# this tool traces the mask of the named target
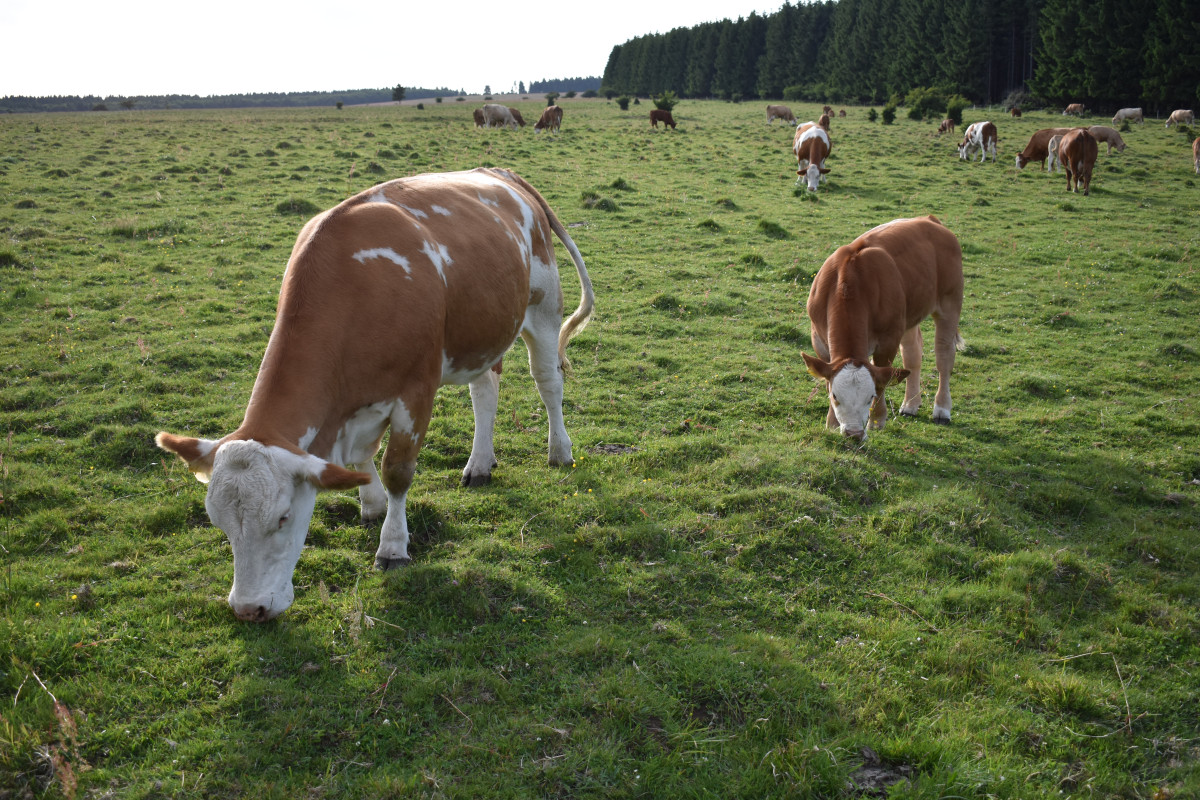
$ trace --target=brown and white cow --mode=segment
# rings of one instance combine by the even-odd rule
[[[1194,140],[1192,147],[1194,166],[1196,174],[1200,174],[1200,137]]]
[[[649,116],[652,127],[657,128],[659,121],[663,123],[665,128],[669,126],[672,130],[676,128],[676,124],[670,111],[659,109],[653,109],[649,111]]]
[[[1087,128],[1074,128],[1062,136],[1058,149],[1058,159],[1066,175],[1068,192],[1076,192],[1081,188],[1086,197],[1090,191],[1090,181],[1098,151],[1098,142]]]
[[[833,113],[832,107],[828,105],[824,105],[822,109],[823,114],[829,115]]]
[[[953,133],[956,126],[954,120],[947,118],[942,120],[938,127],[937,134],[940,135],[943,133]]]
[[[977,148],[980,153],[979,161],[983,162],[990,151],[994,164],[997,159],[997,130],[995,125],[989,121],[982,121],[970,124],[964,132],[964,136],[958,148],[960,159],[969,161],[973,156],[974,152]]]
[[[543,130],[547,130],[552,132],[560,130],[563,113],[561,106],[554,105],[547,107],[543,110],[539,119],[534,126],[535,132],[539,132]]]
[[[844,109],[840,110],[839,110],[838,114],[839,118],[844,118],[848,115],[846,115],[846,111]]]
[[[1143,112],[1143,108],[1124,108],[1117,111],[1112,120],[1114,127],[1124,120],[1135,121],[1139,123],[1144,123]]]
[[[1069,115],[1082,116],[1085,109],[1084,105],[1080,103],[1071,103],[1066,106],[1061,115]]]
[[[952,411],[949,383],[957,351],[965,347],[958,329],[963,297],[962,250],[956,237],[935,217],[900,219],[878,226],[836,250],[824,263],[812,283],[807,305],[816,357],[801,353],[810,372],[827,382],[830,402],[826,425],[858,440],[866,440],[868,428],[883,429],[887,416],[884,387],[907,379],[905,397],[899,413],[914,417],[921,403],[920,378],[923,342],[919,324],[930,315],[935,319],[935,354],[939,376],[932,421],[948,425]],[[899,349],[904,369],[896,370],[891,365]]]
[[[1190,125],[1194,124],[1194,114],[1192,110],[1179,109],[1173,111],[1168,118],[1164,127],[1170,128],[1172,124],[1179,125]]]
[[[831,150],[831,143],[827,129],[817,124],[809,122],[799,126],[793,144],[793,150],[798,162],[796,184],[806,180],[809,191],[817,191],[820,182],[826,181],[826,176],[830,170],[824,165]]]
[[[824,129],[828,132],[830,131],[831,121],[830,115],[827,113],[823,113],[818,119],[816,124]]]
[[[524,127],[526,124],[520,112],[517,108],[513,107],[508,107],[509,112],[520,127]]]
[[[1104,142],[1107,146],[1106,155],[1111,154],[1114,148],[1121,154],[1125,149],[1126,145],[1118,131],[1111,127],[1098,125],[1089,127],[1089,132],[1096,138],[1098,142]]]
[[[364,520],[386,513],[374,564],[383,570],[409,562],[406,500],[440,384],[469,384],[475,420],[474,442],[462,479],[465,486],[486,483],[496,462],[493,441],[502,357],[519,334],[528,346],[530,367],[549,419],[549,464],[573,464],[572,444],[563,423],[562,407],[566,344],[588,321],[595,301],[581,254],[542,196],[518,175],[497,168],[465,172],[419,175],[375,186],[314,217],[300,232],[283,277],[276,321],[241,425],[232,434],[213,440],[158,433],[157,445],[180,456],[207,487],[206,508],[212,523],[226,532],[234,555],[234,578],[228,601],[238,618],[262,622],[283,612],[293,602],[292,576],[305,539],[318,490],[358,488]],[[566,246],[583,287],[579,306],[566,321],[552,234]],[[372,460],[389,425],[391,432],[380,471]]]
[[[789,107],[784,105],[775,105],[767,104],[766,111],[767,123],[769,124],[777,119],[782,120],[793,126],[796,124],[796,119],[793,113]]]
[[[480,109],[483,116],[484,123],[483,127],[494,127],[511,128],[516,129],[518,125],[509,108],[499,104],[485,104]]]
[[[1061,141],[1062,135],[1054,135],[1049,140],[1047,146],[1048,154],[1046,172],[1053,172],[1057,171],[1059,165],[1058,150]]]
[[[1053,136],[1066,134],[1071,128],[1050,128],[1036,131],[1031,137],[1023,151],[1016,156],[1016,166],[1021,169],[1032,161],[1040,161],[1043,169],[1045,169],[1048,156],[1048,143]]]

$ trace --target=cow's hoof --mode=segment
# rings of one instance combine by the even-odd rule
[[[936,417],[932,419],[934,423],[940,425],[950,425],[951,421],[949,417],[944,417],[940,418]]]
[[[407,566],[411,563],[411,558],[406,557],[402,558],[386,558],[377,556],[374,563],[375,568],[382,571],[386,571]]]
[[[481,474],[464,474],[461,480],[462,487],[477,487],[484,486],[490,483],[491,479],[491,473],[485,473]]]
[[[909,411],[901,409],[899,413],[902,417],[916,418],[918,415],[916,411]]]

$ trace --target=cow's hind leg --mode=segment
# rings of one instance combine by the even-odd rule
[[[497,464],[494,452],[494,427],[497,414],[500,376],[500,362],[470,383],[470,390],[475,426],[471,455],[463,472],[461,482],[463,486],[471,487],[484,485],[490,482],[492,470]]]
[[[433,391],[429,391],[427,396],[414,401],[411,408],[400,402],[391,420],[391,435],[383,458],[382,481],[388,497],[387,513],[380,534],[380,541],[375,560],[375,568],[386,570],[409,564],[408,544],[410,536],[406,515],[406,497],[414,476],[418,454],[427,430],[432,410]]]
[[[944,314],[936,319],[935,342],[935,353],[938,372],[938,387],[934,402],[933,421],[939,424],[950,424],[952,404],[949,387],[957,350],[964,346],[958,328],[959,314],[956,309],[953,314]]]
[[[915,417],[921,404],[920,374],[923,356],[923,337],[918,324],[904,333],[900,345],[903,368],[910,371],[905,386],[905,397],[900,410],[901,415]]]
[[[562,409],[564,379],[558,353],[558,335],[562,312],[552,308],[553,303],[544,302],[537,305],[531,305],[527,312],[526,322],[521,333],[529,352],[530,370],[546,410],[548,421],[548,462],[552,467],[573,464],[572,443],[566,430]]]

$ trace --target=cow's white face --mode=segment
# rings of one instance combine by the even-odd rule
[[[213,524],[224,531],[232,547],[235,579],[227,601],[240,620],[265,621],[276,617],[290,606],[293,600],[292,576],[301,552],[315,504],[317,487],[311,482],[314,472],[319,475],[324,462],[312,456],[300,456],[278,447],[268,447],[253,441],[232,441],[224,444],[216,453],[206,499],[206,509]]]
[[[864,441],[867,436],[871,411],[878,391],[874,376],[866,366],[847,364],[836,372],[828,382],[830,402],[842,434]]]

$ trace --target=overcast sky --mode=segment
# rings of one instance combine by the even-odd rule
[[[216,95],[265,92],[324,91],[405,86],[481,92],[486,84],[495,92],[509,91],[520,81],[601,75],[613,46],[642,35],[705,22],[778,11],[784,0],[688,0],[682,3],[629,0],[590,2],[527,0],[476,3],[379,0],[340,2],[223,0],[189,3],[166,0],[0,0],[0,96]]]

